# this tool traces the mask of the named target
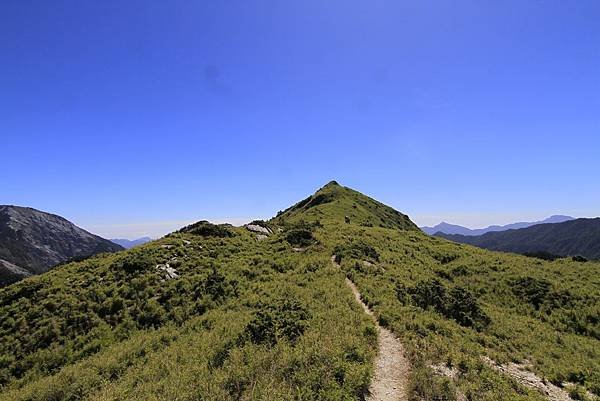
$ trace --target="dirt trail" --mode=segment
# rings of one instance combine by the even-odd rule
[[[378,354],[376,358],[374,376],[369,388],[369,394],[366,399],[368,401],[393,401],[408,400],[408,389],[410,365],[408,360],[404,355],[403,347],[399,340],[387,329],[379,325],[373,313],[363,301],[357,287],[350,279],[346,278],[346,283],[354,295],[356,300],[362,307],[366,314],[372,317],[376,324],[378,335]],[[339,268],[333,256],[332,263]]]

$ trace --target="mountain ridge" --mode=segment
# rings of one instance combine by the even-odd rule
[[[502,225],[491,225],[483,228],[475,229],[471,229],[463,226],[442,222],[435,226],[429,227],[428,226],[420,227],[421,230],[430,235],[434,235],[440,232],[446,234],[458,234],[468,236],[475,236],[482,235],[488,232],[495,232],[504,231],[512,229],[526,228],[537,224],[556,223],[573,220],[576,218],[564,215],[553,215],[545,219],[539,221],[529,222],[519,222]]]
[[[534,225],[529,227],[498,232],[489,232],[479,236],[450,235],[437,233],[436,236],[457,242],[472,245],[491,250],[527,254],[546,254],[560,257],[575,256],[581,256],[592,259],[600,259],[600,218],[581,218],[558,223],[549,223]]]
[[[138,238],[132,240],[123,238],[112,238],[108,240],[126,249],[128,249],[144,244],[153,240],[153,239],[147,236],[142,237]]]
[[[27,276],[42,273],[56,265],[72,259],[84,258],[102,252],[115,252],[123,249],[122,247],[82,229],[60,216],[32,208],[12,205],[0,205],[0,257],[3,261],[0,268],[0,283],[6,284]]]

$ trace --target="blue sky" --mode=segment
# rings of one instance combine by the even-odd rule
[[[25,205],[59,214],[103,236],[159,235],[198,218],[238,222],[257,217],[267,218],[333,179],[377,198],[408,214],[419,224],[433,224],[442,220],[473,226],[541,218],[556,213],[584,216],[600,216],[600,1],[558,1],[253,1],[36,1],[4,0],[0,5],[0,146],[2,157],[0,203]]]

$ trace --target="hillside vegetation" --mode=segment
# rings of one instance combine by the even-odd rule
[[[549,257],[556,256],[561,257],[572,256],[580,256],[591,259],[600,259],[600,218],[588,219],[583,218],[560,223],[546,224],[540,224],[525,228],[500,232],[493,232],[478,236],[450,235],[440,233],[435,235],[457,242],[468,244],[491,250],[543,256]]]
[[[253,222],[252,229],[198,222],[162,239],[127,251],[63,265],[0,290],[0,400],[364,400],[372,374],[378,333],[343,282],[345,274],[353,280],[380,322],[400,338],[411,362],[411,400],[453,400],[462,393],[470,400],[544,400],[543,396],[486,365],[484,355],[500,363],[511,361],[527,364],[538,375],[569,389],[575,398],[584,399],[587,391],[600,395],[600,263],[581,263],[564,259],[550,262],[514,255],[491,252],[425,235],[404,215],[357,192],[331,182],[314,195],[284,211],[268,222]],[[434,367],[441,365],[457,373],[452,377],[441,375]],[[337,269],[330,261],[332,254],[342,267]]]

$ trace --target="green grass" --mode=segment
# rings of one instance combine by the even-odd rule
[[[551,382],[575,382],[577,391],[600,392],[600,347],[599,334],[600,264],[559,260],[552,262],[482,250],[423,235],[405,216],[354,191],[330,183],[318,193],[267,222],[275,233],[261,241],[245,229],[203,223],[135,249],[68,264],[0,290],[0,400],[330,400],[362,400],[367,390],[376,349],[375,327],[357,304],[344,282],[344,274],[353,279],[381,322],[401,338],[413,365],[411,397],[416,400],[452,400],[457,389],[473,400],[542,400],[541,396],[486,366],[483,355],[500,362],[531,362],[534,371]],[[431,364],[444,364],[460,371],[456,381],[434,375]],[[180,277],[167,281],[155,265],[169,262]],[[341,270],[331,265],[330,258],[335,252],[341,263]],[[304,251],[293,250],[301,242]]]
[[[365,300],[378,314],[381,322],[390,327],[404,342],[414,355],[415,362],[425,365],[439,363],[468,367],[459,381],[459,387],[476,399],[535,399],[533,394],[521,395],[509,389],[512,385],[504,378],[490,371],[481,363],[481,355],[487,355],[499,362],[531,362],[536,373],[550,381],[559,384],[566,381],[577,382],[596,394],[600,393],[600,342],[598,338],[600,294],[600,263],[579,263],[564,259],[553,262],[545,262],[521,256],[490,252],[429,237],[419,233],[397,232],[382,229],[348,227],[337,234],[338,241],[345,242],[357,236],[375,248],[380,255],[380,263],[367,267],[354,258],[342,258],[342,268],[357,284]],[[485,327],[469,327],[433,308],[424,309],[416,303],[399,296],[398,288],[410,287],[435,279],[449,290],[456,288],[467,288],[475,298],[479,307],[490,319]],[[514,285],[524,278],[531,278],[548,283],[549,287],[541,305],[536,306]],[[475,395],[491,385],[484,398]]]
[[[95,258],[69,265],[4,289],[0,292],[2,321],[3,391],[0,399],[160,399],[167,394],[177,394],[180,399],[234,399],[268,394],[272,399],[357,399],[365,390],[369,381],[376,340],[372,334],[372,324],[362,313],[343,283],[343,274],[331,267],[328,255],[316,252],[296,253],[282,236],[259,242],[243,229],[230,229],[236,234],[230,238],[204,237],[180,233],[127,252]],[[249,323],[263,312],[292,298],[306,311],[305,328],[295,341],[279,335],[273,342],[262,343],[249,336]],[[155,265],[168,261],[177,256],[178,279],[163,281]],[[278,328],[284,330],[293,323],[284,310]]]

